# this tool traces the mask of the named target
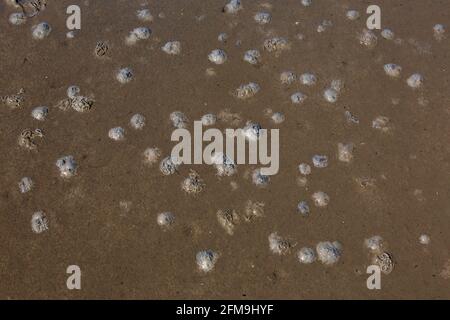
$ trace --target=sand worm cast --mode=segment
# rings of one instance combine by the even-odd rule
[[[214,49],[216,50],[211,51],[209,55],[208,56],[209,61],[218,65],[225,63],[225,62],[227,59],[227,55],[224,50],[218,49]]]
[[[253,49],[245,52],[243,60],[253,65],[257,65],[257,64],[261,63],[261,55],[259,51],[257,50]]]
[[[148,148],[143,152],[144,162],[145,164],[152,165],[156,163],[159,159],[161,155],[161,152],[159,148],[155,147],[150,147],[152,148]]]
[[[139,9],[141,10],[137,10],[136,13],[137,18],[142,21],[149,22],[153,21],[153,17],[149,9]]]
[[[52,30],[51,26],[46,22],[42,22],[32,27],[32,37],[37,40],[42,40],[47,37],[48,37],[50,33]]]
[[[23,88],[19,90],[17,94],[15,94],[3,96],[0,97],[0,102],[1,102],[10,108],[13,109],[19,108],[21,106],[25,99],[24,96],[24,90]]]
[[[25,15],[30,18],[35,16],[40,12],[44,10],[45,10],[48,1],[46,0],[16,0],[16,3],[22,8],[24,15]]]
[[[125,130],[121,127],[113,127],[115,128],[111,128],[108,133],[109,138],[116,141],[123,141],[125,138]]]
[[[160,163],[160,170],[163,174],[164,175],[171,175],[175,173],[178,169],[180,164],[179,160],[173,157],[165,157]]]
[[[127,67],[119,70],[118,71],[116,74],[116,78],[121,84],[125,84],[130,82],[133,79],[134,75],[133,71],[128,67]]]
[[[9,22],[13,25],[21,25],[25,23],[26,23],[27,19],[26,15],[23,13],[12,13],[9,17]]]
[[[35,150],[37,147],[35,142],[33,141],[37,138],[42,138],[44,135],[42,130],[40,129],[30,130],[32,129],[26,129],[21,132],[21,133],[18,140],[18,144],[22,147],[31,150]]]
[[[32,190],[34,184],[31,178],[29,177],[25,177],[21,179],[18,185],[19,185],[19,189],[21,193],[26,193]]]
[[[132,116],[130,120],[130,126],[135,129],[137,130],[141,130],[145,126],[145,122],[146,120],[144,116],[140,114],[136,114]]]
[[[223,210],[218,210],[216,214],[219,223],[229,235],[233,235],[235,227],[239,222],[240,220],[238,215],[235,210],[230,209],[227,209]]]
[[[36,211],[38,212],[33,213],[31,220],[31,227],[33,232],[37,234],[47,231],[49,227],[49,223],[46,214],[42,211]]]
[[[196,171],[192,170],[190,170],[189,176],[185,179],[183,181],[181,185],[182,190],[189,194],[197,194],[201,192],[204,188],[205,187],[205,183],[200,177]]]
[[[178,41],[168,41],[162,48],[161,46],[161,50],[170,55],[179,55],[181,52],[181,43]]]
[[[342,254],[342,247],[340,243],[336,241],[332,242],[326,241],[324,242],[319,242],[316,247],[317,254],[318,258],[319,261],[326,265],[331,265],[337,263],[340,258]]]
[[[264,12],[259,12],[255,14],[254,19],[257,23],[262,25],[270,23],[271,19],[271,17],[270,13]]]
[[[278,233],[274,232],[269,235],[268,239],[269,243],[269,247],[272,252],[279,255],[284,255],[288,253],[293,246],[291,242],[289,240],[278,235]]]
[[[75,176],[77,172],[77,168],[78,166],[74,159],[74,157],[70,155],[66,156],[64,156],[57,160],[56,162],[56,166],[59,170],[60,174],[61,177],[65,178],[69,178]]]
[[[223,9],[223,12],[230,14],[234,14],[241,10],[243,8],[240,0],[230,0],[230,2],[225,5]]]
[[[317,260],[317,256],[314,250],[314,249],[307,247],[302,247],[297,253],[297,257],[299,262],[303,264],[310,264],[316,261]]]
[[[317,192],[315,192],[312,196],[314,203],[317,207],[326,207],[328,204],[330,200],[330,198],[325,192],[319,191]]]
[[[246,99],[250,98],[254,96],[260,91],[260,87],[257,83],[251,82],[250,83],[244,84],[237,88],[235,92],[236,97],[240,99]]]
[[[94,55],[99,58],[104,57],[109,53],[110,49],[110,47],[109,42],[105,41],[98,41],[94,49]]]
[[[44,106],[41,106],[34,108],[31,113],[32,117],[37,120],[42,121],[47,117],[48,113],[48,107]]]
[[[157,215],[157,224],[162,227],[166,228],[169,227],[174,224],[175,220],[175,215],[171,212],[164,212]]]

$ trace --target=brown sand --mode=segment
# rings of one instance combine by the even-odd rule
[[[20,109],[0,108],[0,298],[126,298],[278,298],[450,298],[449,279],[445,275],[450,243],[450,162],[449,39],[438,42],[433,37],[433,26],[439,22],[450,27],[450,2],[443,0],[346,1],[316,1],[307,9],[297,1],[246,1],[237,17],[221,13],[225,1],[148,1],[154,20],[151,24],[138,21],[135,14],[142,1],[81,1],[51,1],[47,9],[20,27],[8,24],[9,14],[18,10],[0,3],[0,95],[12,94],[24,87],[26,100]],[[158,146],[165,157],[172,149],[170,113],[180,109],[193,121],[208,112],[217,113],[226,108],[267,128],[280,127],[280,171],[263,190],[254,186],[243,174],[252,166],[239,166],[238,176],[218,178],[209,166],[182,166],[178,175],[162,176],[157,165],[151,169],[142,165],[142,153],[147,147]],[[382,277],[382,290],[367,290],[365,268],[371,263],[363,240],[375,234],[384,237],[396,262],[394,272]],[[404,41],[401,45],[379,38],[377,47],[369,51],[360,45],[356,35],[365,27],[365,7],[376,2],[382,7],[382,26],[393,30]],[[321,264],[301,265],[296,258],[296,250],[327,240],[341,242],[344,254],[336,265],[328,267]],[[265,202],[265,217],[240,224],[230,236],[217,222],[216,211],[228,208],[242,212],[247,199]],[[80,85],[83,94],[95,94],[96,105],[90,112],[61,111],[51,107],[65,97],[68,85]],[[314,169],[307,189],[297,186],[298,164],[310,161],[314,154],[328,154],[330,165],[325,169]],[[281,86],[278,75],[285,70],[316,73],[320,82],[310,89],[297,83],[288,88]],[[82,9],[82,28],[74,39],[66,39],[66,7],[77,2]],[[34,153],[17,146],[17,137],[24,128],[42,128],[45,134]],[[270,253],[267,236],[275,231],[297,243],[290,254],[281,257]],[[187,196],[179,186],[188,173],[194,168],[206,182],[205,190],[196,197]],[[213,272],[200,274],[195,263],[196,252],[210,248],[221,254]],[[79,162],[78,175],[67,181],[60,178],[54,161],[70,153]],[[289,38],[292,48],[278,56],[263,51],[262,43],[271,34]],[[336,104],[330,105],[320,95],[332,79],[344,79],[346,88]],[[256,97],[242,102],[230,94],[239,84],[256,81],[262,88]],[[132,28],[147,25],[154,31],[149,40],[127,47],[123,40]],[[82,271],[82,291],[66,289],[66,266],[78,264]],[[49,217],[49,231],[35,235],[30,228],[31,214],[43,209]],[[337,143],[354,142],[354,160],[349,166],[336,160]],[[41,41],[32,40],[30,26],[46,20],[53,28],[49,37]],[[176,224],[165,232],[156,223],[156,214],[167,210],[176,213]],[[388,116],[395,127],[389,135],[371,128],[372,119],[380,115]],[[264,64],[256,68],[241,60],[245,50],[256,48],[262,52]],[[131,83],[121,86],[114,78],[115,70],[129,65],[136,75]],[[404,80],[416,71],[427,78],[421,93],[409,89]],[[318,190],[323,190],[332,198],[326,209],[314,208],[309,195]],[[208,61],[207,54],[216,47],[226,49],[228,61],[218,67]],[[112,47],[108,59],[96,59],[92,53],[98,40],[108,40]],[[182,41],[182,55],[170,57],[159,49],[168,40]],[[402,78],[397,81],[386,77],[382,65],[392,62],[403,66]],[[148,123],[141,132],[129,128],[129,118],[137,112],[145,115]],[[265,107],[285,113],[286,121],[277,127],[264,116]],[[47,119],[41,123],[29,116],[32,109],[41,104],[51,108]],[[126,141],[117,143],[108,138],[108,130],[116,125],[126,128]],[[31,192],[21,195],[16,184],[25,176],[30,176],[36,185]],[[255,23],[252,16],[260,10],[272,13],[272,22],[262,27]],[[289,96],[300,89],[310,97],[301,107],[292,105]],[[299,200],[309,200],[311,215],[304,219],[295,211]],[[359,190],[355,178],[374,178],[375,186],[365,191]],[[344,110],[350,110],[360,118],[360,125],[346,125]],[[333,26],[321,35],[315,31],[318,24],[326,19],[333,21]],[[357,9],[363,16],[355,22],[345,19],[347,9]],[[425,232],[432,239],[428,246],[421,245],[417,238]],[[218,43],[216,36],[223,31],[230,35],[227,44]],[[205,69],[213,67],[218,75],[208,78]],[[131,201],[129,211],[120,208],[120,201]],[[421,107],[417,100],[422,95],[430,104]],[[229,184],[232,180],[240,186],[234,192]],[[294,38],[300,32],[306,36],[302,42]]]

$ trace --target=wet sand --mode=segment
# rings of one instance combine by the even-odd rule
[[[209,299],[213,298],[274,299],[346,298],[355,299],[449,298],[450,256],[450,153],[449,38],[437,42],[433,36],[433,25],[440,23],[450,28],[450,3],[444,0],[342,1],[314,1],[310,7],[301,6],[300,1],[243,1],[243,9],[233,16],[222,12],[225,1],[77,1],[50,1],[46,9],[20,26],[10,25],[7,17],[18,10],[0,3],[0,96],[11,95],[23,88],[25,100],[18,109],[0,106],[0,298],[103,299]],[[157,146],[166,157],[174,144],[170,140],[173,127],[168,115],[179,109],[189,118],[190,127],[206,113],[218,114],[226,108],[240,115],[242,128],[248,119],[260,123],[263,128],[280,128],[280,170],[265,188],[258,188],[245,173],[255,166],[239,164],[237,175],[218,178],[213,167],[202,165],[182,165],[176,174],[165,176],[159,171],[159,163],[149,168],[142,162],[144,149]],[[389,275],[382,275],[382,290],[368,290],[366,268],[372,261],[363,241],[376,234],[383,238],[396,266]],[[391,28],[402,42],[384,40],[376,29],[378,44],[371,50],[360,45],[358,35],[366,25],[366,6],[377,3],[382,8],[382,28]],[[296,254],[301,247],[315,247],[319,241],[339,241],[343,247],[341,259],[330,267],[318,262],[307,265],[299,264]],[[220,209],[233,209],[242,214],[248,200],[264,202],[264,217],[237,224],[231,236],[219,224],[215,213]],[[53,106],[63,99],[70,85],[79,85],[82,94],[95,96],[95,104],[89,112],[63,111]],[[297,184],[299,163],[310,163],[315,153],[328,155],[329,167],[313,169],[306,188]],[[319,80],[313,88],[296,83],[286,87],[279,82],[280,73],[289,69],[298,74],[313,72]],[[81,29],[73,39],[66,39],[66,6],[79,3],[82,13]],[[196,196],[186,194],[179,185],[192,168],[205,180],[205,189]],[[45,137],[36,140],[37,150],[27,150],[19,146],[16,139],[25,128],[42,128]],[[285,256],[271,253],[267,236],[274,232],[290,239],[295,246]],[[199,272],[195,258],[198,251],[212,249],[220,255],[211,273]],[[62,179],[54,162],[66,155],[73,155],[78,164],[77,174],[69,179]],[[290,49],[275,55],[262,49],[264,40],[278,35],[289,40]],[[322,95],[332,79],[342,79],[346,85],[335,104],[326,103]],[[66,289],[66,267],[75,264],[82,270],[82,290]],[[231,93],[243,83],[257,82],[262,90],[252,99],[239,100]],[[33,213],[42,209],[47,215],[50,229],[40,234],[33,233],[29,222]],[[131,30],[144,25],[153,30],[150,38],[127,47],[124,40]],[[349,164],[337,160],[337,144],[353,142],[355,159]],[[49,37],[39,41],[32,39],[30,27],[45,20],[53,27]],[[164,230],[155,222],[159,212],[171,211],[177,216],[172,228]],[[258,49],[262,55],[262,64],[256,67],[242,60],[245,50]],[[132,82],[122,85],[114,78],[117,70],[128,66],[135,72]],[[207,56],[216,47],[225,50],[229,59],[222,65],[213,65]],[[422,90],[409,89],[405,80],[416,71],[426,78]],[[325,208],[314,207],[310,195],[319,190],[326,192],[331,200]],[[372,128],[372,120],[381,115],[388,117],[392,126],[387,134]],[[181,55],[168,55],[160,49],[167,41],[180,40],[182,47]],[[403,66],[400,79],[390,79],[382,69],[389,62]],[[147,117],[143,130],[133,130],[128,123],[136,112]],[[110,50],[105,58],[93,56],[97,41],[109,41]],[[267,108],[284,113],[286,121],[275,125],[263,112]],[[30,116],[36,106],[49,106],[49,114],[42,123]],[[21,194],[17,182],[28,175],[35,182],[32,191]],[[112,141],[107,132],[118,125],[125,129],[125,141]],[[259,26],[252,17],[261,10],[272,14],[271,23]],[[138,21],[135,11],[147,7],[153,15],[153,22]],[[300,107],[291,103],[290,96],[299,90],[309,97]],[[308,201],[312,212],[304,218],[296,210],[300,200]],[[353,22],[344,16],[351,8],[360,11],[361,18]],[[359,118],[359,124],[348,124],[344,114],[348,110]],[[334,24],[322,34],[315,30],[324,19]],[[428,246],[418,243],[422,233],[431,236]],[[225,44],[216,39],[223,31],[229,36]],[[214,127],[225,129],[230,125],[219,121]],[[358,184],[361,178],[372,183],[365,187]],[[215,76],[205,74],[208,67],[215,69]]]

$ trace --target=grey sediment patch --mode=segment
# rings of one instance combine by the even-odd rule
[[[136,114],[132,116],[130,120],[130,126],[135,129],[138,130],[142,130],[145,125],[146,120],[144,116],[140,114]]]
[[[24,13],[12,13],[11,15],[10,13],[9,19],[8,19],[11,24],[14,25],[18,26],[19,25],[25,24],[27,20],[27,18]]]
[[[251,82],[250,83],[244,84],[237,88],[235,92],[236,97],[240,99],[246,99],[250,98],[254,96],[260,91],[260,87],[257,83]]]
[[[223,7],[222,11],[229,14],[235,14],[239,11],[243,9],[243,7],[240,0],[231,0]]]
[[[110,45],[108,41],[97,41],[96,45],[94,49],[94,54],[95,56],[100,58],[105,57],[109,54],[110,50]]]
[[[306,101],[307,97],[306,95],[300,92],[295,92],[297,93],[292,94],[290,98],[292,103],[295,104],[301,105],[302,104]]]
[[[263,202],[259,202],[250,200],[247,200],[245,204],[244,211],[244,219],[246,222],[250,222],[254,220],[255,219],[260,218],[264,216],[264,209],[265,205]]]
[[[217,211],[216,215],[219,223],[229,235],[233,235],[235,227],[239,222],[240,220],[238,215],[235,210],[229,209],[222,210],[222,209]]]
[[[317,82],[317,78],[314,74],[310,73],[304,73],[299,76],[299,80],[301,84],[308,86],[314,86]]]
[[[326,168],[328,165],[328,157],[325,155],[314,155],[312,158],[312,160],[314,167],[319,168]]]
[[[169,41],[162,47],[161,48],[164,52],[170,55],[179,55],[181,52],[181,43],[178,41]]]
[[[134,29],[133,29],[126,38],[125,40],[126,44],[131,45],[135,45],[138,41],[145,40],[149,39],[152,33],[151,29],[147,27],[138,27]]]
[[[31,178],[29,177],[23,177],[18,184],[20,192],[22,193],[26,193],[30,191],[33,187],[34,184]]]
[[[130,67],[126,67],[121,69],[116,73],[116,78],[120,83],[124,84],[128,83],[132,80],[134,76],[133,72]]]
[[[144,161],[145,164],[150,165],[157,163],[161,155],[161,152],[159,148],[155,147],[149,147],[151,148],[147,148],[143,153]]]
[[[16,4],[20,6],[20,7],[23,11],[24,15],[31,18],[37,15],[42,11],[44,11],[47,5],[48,0],[16,0]]]
[[[374,32],[370,30],[364,29],[363,30],[358,36],[359,41],[361,45],[369,49],[372,49],[376,47],[378,40],[378,39]]]
[[[203,126],[211,126],[215,124],[217,120],[217,118],[215,114],[209,113],[207,114],[206,114],[201,117],[201,121]]]
[[[304,216],[308,216],[310,211],[310,209],[308,203],[305,201],[300,201],[297,206],[297,212]]]
[[[3,96],[0,97],[0,101],[3,102],[1,103],[12,109],[15,109],[20,107],[24,101],[25,100],[24,95],[24,89],[22,88],[15,94]]]
[[[345,143],[347,144],[342,143],[338,143],[338,159],[339,161],[348,163],[352,161],[353,159],[353,151],[354,147],[353,143]]]
[[[372,122],[372,128],[373,128],[380,131],[386,133],[388,132],[392,129],[392,125],[389,118],[385,116],[377,116]]]
[[[330,198],[326,193],[321,191],[316,191],[318,192],[313,193],[312,198],[314,202],[314,204],[318,207],[326,207],[328,204],[330,200]]]
[[[344,115],[346,119],[347,123],[354,124],[359,124],[359,118],[353,114],[349,111],[348,110],[344,112]]]
[[[219,256],[217,253],[211,250],[203,250],[205,251],[201,251],[196,254],[196,261],[198,269],[203,272],[211,272],[214,268]]]
[[[57,160],[56,162],[56,166],[58,169],[61,177],[65,178],[69,178],[74,176],[77,172],[77,168],[78,166],[74,159],[74,157],[70,155],[66,156],[64,156]]]
[[[172,123],[175,128],[186,128],[188,125],[188,120],[187,116],[183,113],[179,111],[174,111],[169,116]]]
[[[222,33],[219,34],[217,39],[219,39],[217,40],[224,43],[227,42],[227,41],[229,37],[227,33],[222,32]]]
[[[96,101],[92,98],[80,95],[75,95],[75,96],[64,99],[59,101],[55,106],[61,110],[66,111],[71,108],[80,113],[90,111],[94,105],[95,102]],[[75,91],[69,93],[69,91],[68,90],[68,95],[74,93]],[[77,90],[71,87],[69,89],[73,90]]]
[[[382,237],[378,235],[376,235],[369,238],[365,239],[364,244],[365,247],[371,251],[371,253],[377,254],[382,252],[382,250],[384,247],[384,241]]]
[[[271,14],[267,12],[259,12],[255,14],[254,17],[255,22],[262,25],[267,24],[271,22]]]
[[[288,253],[293,246],[293,244],[286,238],[284,238],[278,235],[278,233],[274,232],[269,235],[268,239],[269,243],[269,247],[272,252],[279,255],[284,255]]]
[[[308,7],[312,5],[312,0],[301,0],[301,4],[305,7]]]
[[[218,177],[219,176],[231,176],[237,173],[237,166],[234,161],[222,153],[215,153],[212,158],[212,162],[214,165],[216,169]]]
[[[297,77],[295,73],[291,71],[283,71],[280,75],[280,80],[282,84],[286,85],[290,85],[295,82],[297,81]]]
[[[310,175],[311,173],[311,167],[310,165],[305,163],[301,163],[298,167],[299,171],[302,175]]]
[[[426,234],[422,234],[419,238],[419,240],[420,244],[424,245],[428,245],[430,242],[431,241],[430,236],[429,236]]]
[[[387,75],[391,77],[396,78],[400,77],[401,71],[402,71],[402,67],[398,65],[393,63],[389,63],[384,65],[384,70]]]
[[[67,97],[72,99],[79,95],[81,91],[81,90],[78,86],[74,85],[72,85],[68,87],[67,92]]]
[[[261,63],[261,55],[259,51],[255,49],[250,49],[252,50],[247,50],[244,54],[244,61],[245,61],[253,65],[257,65]]]
[[[125,138],[125,130],[121,127],[113,127],[115,128],[111,128],[108,132],[108,137],[113,140],[118,141],[123,141]]]
[[[47,37],[48,37],[50,33],[52,30],[51,26],[46,22],[42,22],[38,24],[33,26],[32,29],[32,37],[37,40],[42,40]]]
[[[356,10],[348,10],[346,14],[347,19],[354,21],[358,19],[359,19],[360,15],[360,13]]]
[[[377,264],[380,268],[382,273],[386,274],[390,274],[393,270],[395,265],[393,258],[391,254],[387,252],[382,252],[374,257],[372,261],[373,263]]]
[[[332,88],[328,88],[324,91],[323,95],[326,101],[330,103],[335,103],[337,100],[339,96],[339,92]]]
[[[165,175],[170,175],[176,173],[178,169],[179,165],[178,160],[170,156],[165,158],[160,162],[160,171]]]
[[[389,40],[394,40],[395,36],[394,32],[392,30],[388,29],[383,29],[381,33],[381,35],[384,39]]]
[[[316,31],[319,33],[325,32],[328,29],[333,26],[333,23],[329,20],[323,20],[318,26]]]
[[[280,37],[273,37],[275,38],[267,39],[264,41],[263,46],[266,51],[271,52],[282,51],[290,48],[289,42],[284,38]]]
[[[279,112],[274,112],[276,113],[273,113],[271,117],[272,121],[276,124],[280,124],[285,121],[285,115],[283,113]]]
[[[220,65],[226,62],[227,58],[227,55],[225,51],[221,49],[213,49],[208,56],[209,61],[215,64]]]
[[[37,146],[34,140],[37,138],[43,138],[44,134],[42,130],[38,128],[34,130],[30,129],[27,128],[22,131],[19,137],[18,142],[19,146],[30,150],[34,150],[38,147]]]
[[[421,74],[417,73],[415,73],[408,78],[407,81],[408,86],[413,89],[418,89],[422,87],[424,82],[424,78]]]

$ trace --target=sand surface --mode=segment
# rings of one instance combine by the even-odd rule
[[[17,108],[0,106],[0,298],[127,299],[240,298],[244,299],[365,298],[450,298],[450,73],[450,37],[437,41],[433,35],[434,24],[450,25],[450,2],[445,0],[341,1],[316,0],[307,8],[298,1],[243,1],[243,9],[234,15],[221,12],[226,1],[49,0],[46,9],[19,27],[8,23],[9,14],[21,11],[1,1],[0,8],[0,96],[12,95],[24,88],[24,102]],[[205,113],[220,114],[225,108],[239,115],[240,123],[216,122],[219,129],[243,127],[248,119],[260,123],[263,128],[280,128],[280,170],[263,189],[251,183],[252,165],[239,165],[236,176],[218,177],[214,168],[206,165],[181,165],[177,173],[164,177],[158,165],[144,165],[142,154],[147,147],[158,147],[165,158],[175,144],[169,140],[174,128],[169,118],[171,111],[182,111],[189,119],[189,127]],[[371,256],[363,241],[375,235],[383,237],[385,250],[391,254],[396,267],[382,278],[382,290],[368,290],[366,268],[371,264]],[[338,241],[342,246],[342,255],[337,263],[329,267],[317,261],[308,265],[299,263],[296,252],[303,247],[315,247],[319,241]],[[361,45],[358,36],[366,26],[366,7],[377,3],[382,8],[382,28],[392,29],[396,40],[386,40],[374,29],[378,42],[372,50]],[[63,111],[55,107],[72,84],[81,87],[81,93],[96,99],[89,112]],[[81,7],[82,26],[73,39],[66,38],[66,6],[77,3]],[[299,163],[311,164],[314,154],[328,155],[329,166],[322,169],[313,167],[306,186],[299,186]],[[288,86],[280,84],[280,72],[314,73],[319,81],[310,88],[297,82]],[[231,236],[219,224],[215,213],[220,209],[234,209],[242,217]],[[205,182],[205,189],[196,196],[186,194],[179,185],[193,168]],[[212,271],[204,274],[196,266],[196,253],[209,248],[220,255]],[[45,137],[36,139],[36,150],[28,150],[18,145],[18,137],[25,128],[42,129]],[[65,155],[73,155],[78,165],[76,176],[66,179],[61,178],[55,161]],[[284,256],[272,253],[267,236],[274,232],[290,240],[293,247]],[[82,290],[66,289],[66,267],[77,264],[82,270]],[[231,94],[241,83],[257,82],[261,89],[255,97],[243,101]],[[264,216],[246,223],[242,218],[247,200],[264,203]],[[323,92],[334,78],[346,83],[336,103],[330,104],[323,97]],[[151,38],[126,46],[125,39],[131,30],[144,25],[152,30]],[[33,213],[42,209],[47,216],[49,229],[39,234],[33,233],[30,222]],[[287,38],[290,48],[278,53],[266,52],[263,41],[276,36]],[[338,143],[354,143],[353,160],[348,164],[337,160]],[[53,31],[43,40],[32,39],[31,27],[43,21],[50,23]],[[163,229],[155,222],[158,212],[172,211],[177,219],[171,228]],[[310,195],[319,190],[328,193],[331,202],[324,208],[315,207]],[[135,74],[131,82],[122,85],[114,78],[117,70],[129,66]],[[215,48],[225,49],[228,59],[223,65],[214,65],[207,56]],[[242,60],[245,50],[258,49],[263,60],[255,67]],[[387,62],[401,65],[403,71],[398,79],[389,78],[382,69]],[[425,79],[422,89],[412,90],[405,81],[412,73],[420,73]],[[160,47],[172,40],[181,41],[181,55],[167,55]],[[130,117],[138,112],[147,118],[142,131],[129,127]],[[390,118],[387,133],[372,128],[372,122],[378,115]],[[111,47],[106,57],[96,58],[94,51],[97,41],[107,41]],[[109,129],[119,126],[125,129],[125,141],[112,141],[108,136]],[[49,112],[44,122],[32,118],[31,111],[37,106],[48,106]],[[33,189],[22,195],[17,184],[24,176],[33,179]],[[267,108],[285,115],[285,122],[276,125],[265,114]],[[258,25],[252,17],[262,11],[271,13],[271,23]],[[294,105],[289,97],[298,90],[309,96],[303,105]],[[149,8],[153,22],[138,21],[135,10]],[[297,203],[306,200],[312,212],[304,218],[297,211]],[[349,9],[359,10],[361,17],[353,22],[345,17]],[[359,125],[346,122],[345,110],[359,117]],[[325,32],[317,33],[317,26],[326,19],[333,23]],[[431,237],[428,246],[418,242],[422,233]],[[224,31],[229,36],[225,44],[216,38]]]

